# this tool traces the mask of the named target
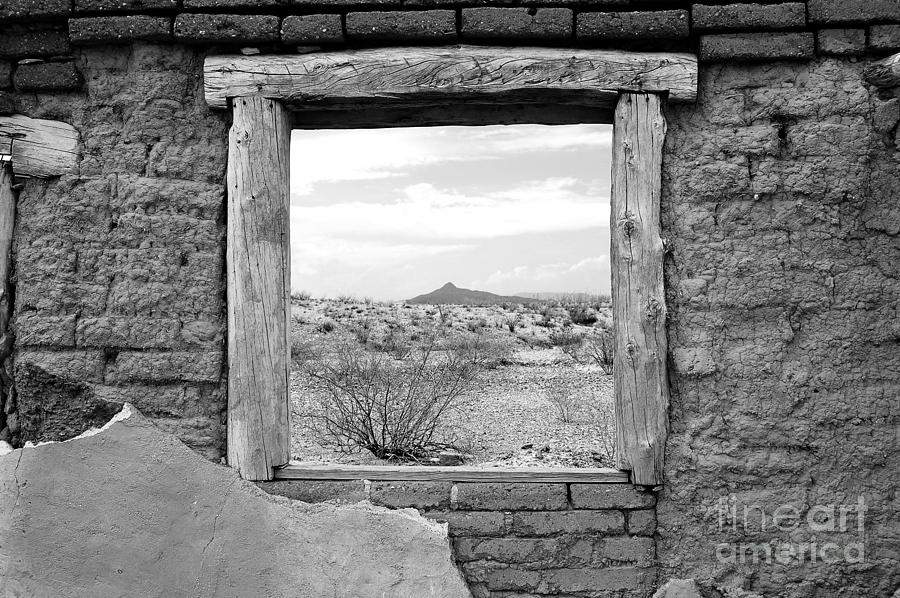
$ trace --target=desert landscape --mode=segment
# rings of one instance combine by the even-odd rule
[[[430,293],[399,302],[380,302],[358,297],[314,298],[302,292],[292,294],[292,453],[294,460],[362,464],[430,464],[499,466],[604,467],[613,464],[615,440],[612,376],[611,304],[608,296],[577,294],[525,294],[509,297],[462,289],[450,283]]]

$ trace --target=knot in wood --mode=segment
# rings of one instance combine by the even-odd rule
[[[623,232],[626,237],[631,237],[635,230],[636,226],[634,216],[632,212],[626,211],[623,217],[619,221],[619,226]]]
[[[637,346],[633,341],[629,341],[625,346],[625,352],[627,356],[630,360],[634,359],[637,352]]]
[[[662,305],[656,297],[650,297],[647,302],[646,311],[647,320],[654,321],[658,319],[659,315],[662,311]]]

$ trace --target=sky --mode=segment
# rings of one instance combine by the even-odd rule
[[[508,294],[523,292],[578,292],[609,293],[609,208],[611,125],[530,125],[293,131],[291,145],[291,290],[308,292],[317,297],[346,294],[382,300],[402,300],[436,289],[448,281],[465,288]]]

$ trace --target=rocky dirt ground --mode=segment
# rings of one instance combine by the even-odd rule
[[[371,351],[395,352],[404,339],[416,338],[429,327],[436,326],[449,333],[480,336],[501,349],[503,357],[482,370],[460,398],[458,406],[442,418],[437,433],[460,450],[467,465],[508,466],[592,467],[611,466],[615,441],[612,399],[612,378],[583,351],[566,345],[574,338],[599,333],[611,320],[608,304],[595,303],[536,302],[528,305],[442,306],[368,302],[353,298],[319,299],[295,296],[292,308],[292,336],[295,358],[292,374],[293,430],[293,455],[295,460],[363,464],[388,464],[367,451],[342,453],[320,437],[307,413],[321,398],[301,366],[307,352],[338,342],[360,343]],[[572,403],[567,414],[559,407]]]

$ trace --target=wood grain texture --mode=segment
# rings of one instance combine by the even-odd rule
[[[660,96],[653,94],[623,94],[617,105],[614,130],[611,223],[612,288],[615,337],[614,386],[617,423],[617,467],[632,471],[632,482],[641,485],[658,485],[663,481],[663,460],[668,424],[668,402],[666,312],[663,277],[664,244],[661,237],[660,208],[662,156],[666,127]]]
[[[900,53],[891,56],[868,65],[864,70],[863,76],[867,82],[878,87],[896,87],[900,86]]]
[[[73,171],[77,163],[79,137],[77,131],[69,124],[51,120],[35,119],[20,115],[0,116],[0,153],[11,154],[14,172],[17,177],[27,177],[44,178],[63,175]]]
[[[559,125],[597,123],[610,125],[613,121],[614,106],[607,108],[553,104],[481,104],[471,102],[454,106],[450,110],[447,105],[394,108],[362,108],[355,110],[333,110],[293,111],[293,128],[298,129],[356,129],[434,126],[465,126],[531,124]]]
[[[11,285],[10,276],[12,260],[12,245],[15,222],[16,203],[15,192],[13,188],[13,174],[10,161],[0,158],[0,340],[8,334],[8,327],[12,309],[11,298]],[[0,343],[5,347],[7,343]]]
[[[694,101],[697,93],[697,58],[688,54],[542,48],[516,48],[457,46],[430,48],[385,48],[286,56],[209,56],[205,62],[205,94],[208,105],[225,109],[229,98],[256,95],[284,101],[296,109],[308,109],[322,106],[363,107],[400,102],[415,103],[450,99],[461,100],[472,99],[511,103],[563,102],[613,106],[621,91],[667,92],[671,101]]]
[[[275,471],[275,480],[356,480],[365,479],[375,481],[422,481],[552,483],[574,482],[593,483],[625,483],[629,482],[628,473],[607,468],[585,468],[577,469],[555,468],[483,468],[459,466],[378,466],[324,465],[317,463],[292,463]]]
[[[227,247],[228,325],[228,461],[246,480],[272,480],[274,468],[288,462],[290,446],[289,371],[290,364],[289,323],[289,168],[290,120],[280,103],[260,97],[236,98],[233,108],[233,124],[230,131],[227,177],[228,198]]]

